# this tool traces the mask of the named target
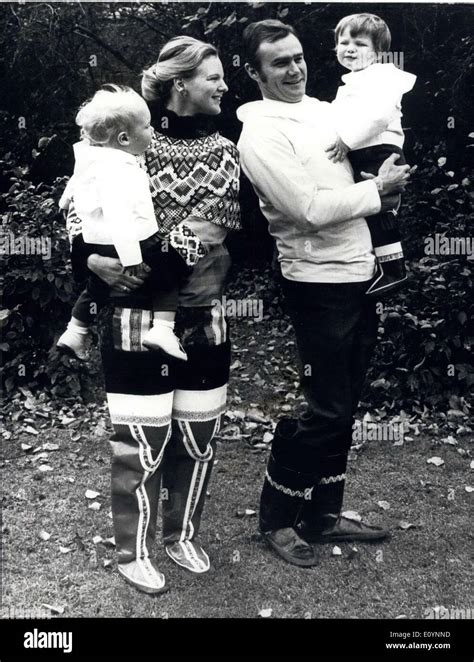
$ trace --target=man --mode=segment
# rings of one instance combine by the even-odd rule
[[[307,412],[299,419],[283,419],[277,425],[262,492],[260,510],[260,529],[269,545],[288,562],[303,566],[315,565],[317,561],[312,542],[351,540],[373,540],[385,538],[388,531],[341,517],[347,457],[351,443],[353,420],[377,334],[375,304],[364,294],[374,274],[374,257],[368,228],[364,216],[381,212],[383,196],[402,189],[408,179],[408,166],[394,166],[395,156],[389,157],[375,178],[355,184],[349,162],[331,163],[327,157],[327,148],[334,140],[331,105],[305,95],[307,72],[302,46],[293,28],[273,19],[250,24],[244,32],[248,74],[258,84],[263,100],[246,104],[237,111],[243,126],[239,144],[243,169],[254,187],[278,249],[284,294],[295,331],[300,363],[301,380],[308,406]]]

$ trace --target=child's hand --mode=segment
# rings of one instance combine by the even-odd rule
[[[344,143],[340,137],[337,137],[333,144],[324,150],[327,154],[328,159],[335,163],[338,162],[343,161],[349,151],[349,147]]]
[[[123,272],[128,276],[136,277],[144,279],[151,269],[146,263],[143,262],[139,264],[126,267],[123,268]]]

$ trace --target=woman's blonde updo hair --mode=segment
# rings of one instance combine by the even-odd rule
[[[167,42],[160,51],[156,64],[143,71],[141,87],[143,97],[148,101],[154,101],[159,100],[163,102],[167,101],[175,78],[190,79],[206,57],[213,56],[218,56],[218,51],[214,46],[189,36],[182,35],[174,38]]]

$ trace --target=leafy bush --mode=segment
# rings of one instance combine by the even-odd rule
[[[1,316],[2,340],[0,347],[2,354],[2,381],[7,395],[20,385],[46,388],[53,396],[90,397],[95,383],[94,371],[67,357],[50,350],[58,331],[66,324],[75,298],[68,260],[69,249],[64,227],[64,222],[58,210],[58,200],[65,184],[64,178],[56,180],[52,186],[36,185],[21,177],[21,168],[15,167],[7,160],[3,163],[11,166],[7,171],[10,176],[11,186],[7,193],[0,195],[0,202],[3,222],[1,232],[4,271],[3,296]]]
[[[472,254],[450,255],[430,254],[430,248],[438,248],[444,237],[462,239],[467,250],[473,218],[472,204],[473,192],[466,167],[454,172],[449,169],[450,159],[446,157],[446,144],[440,143],[432,147],[418,145],[415,150],[423,155],[412,185],[404,198],[401,217],[405,245],[411,277],[405,291],[393,296],[381,313],[383,332],[371,374],[373,381],[372,398],[374,402],[407,406],[424,405],[469,413],[469,405],[464,399],[474,386],[474,370],[472,366],[472,320],[473,316],[472,277],[473,265]]]

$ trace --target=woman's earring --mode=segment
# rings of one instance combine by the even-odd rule
[[[180,96],[185,96],[187,93],[186,89],[183,87],[184,88],[180,88],[179,93],[182,95]]]

